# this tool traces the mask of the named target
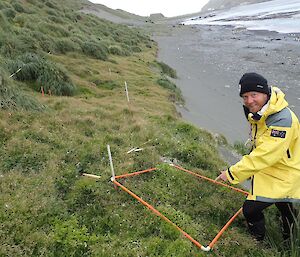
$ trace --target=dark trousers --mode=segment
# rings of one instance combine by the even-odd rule
[[[243,213],[247,221],[250,232],[256,239],[260,241],[264,239],[265,235],[265,221],[263,211],[265,209],[273,204],[275,204],[281,214],[283,239],[286,240],[290,237],[292,226],[294,222],[295,211],[293,207],[292,203],[281,202],[275,203],[269,203],[265,202],[245,200],[243,207]]]

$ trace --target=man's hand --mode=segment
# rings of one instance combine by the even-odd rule
[[[220,180],[220,179],[226,182],[228,180],[226,175],[226,171],[228,170],[225,170],[220,172],[222,173],[214,180],[216,181]]]

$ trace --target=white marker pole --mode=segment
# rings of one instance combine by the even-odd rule
[[[128,103],[130,100],[129,99],[129,95],[128,90],[127,83],[125,80],[125,90]]]
[[[20,68],[14,73],[9,76],[11,78],[16,75],[16,74],[22,70],[22,67]]]
[[[109,67],[109,74],[111,78],[111,69]]]
[[[115,179],[115,174],[113,165],[111,153],[109,144],[108,146],[107,144],[107,149],[109,157],[109,158],[111,169],[112,174],[111,181],[114,181]]]

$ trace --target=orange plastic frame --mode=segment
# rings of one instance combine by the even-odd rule
[[[239,209],[228,221],[209,244],[210,245],[204,246],[202,245],[179,227],[151,205],[142,199],[134,193],[124,186],[117,181],[116,179],[129,177],[138,175],[152,171],[157,170],[157,168],[153,168],[145,170],[116,176],[112,178],[112,182],[137,200],[158,216],[172,225],[183,235],[199,248],[204,251],[210,251],[214,246],[224,232],[230,225],[238,215],[242,212],[242,208]],[[188,173],[192,175],[208,181],[215,184],[223,186],[235,191],[243,194],[248,196],[248,192],[242,190],[228,185],[214,180],[188,170],[173,164],[169,165],[177,169]],[[82,175],[93,178],[101,178],[98,176],[84,173]]]

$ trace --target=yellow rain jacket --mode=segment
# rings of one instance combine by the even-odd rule
[[[266,202],[300,202],[300,132],[299,121],[293,112],[288,108],[288,104],[284,97],[284,93],[276,87],[272,87],[272,91],[270,99],[265,107],[266,109],[259,120],[255,120],[253,114],[249,112],[248,119],[252,128],[252,137],[253,149],[250,154],[246,155],[237,163],[229,168],[226,173],[228,180],[233,184],[240,183],[247,179],[251,178],[251,189],[247,200],[256,200]]]

